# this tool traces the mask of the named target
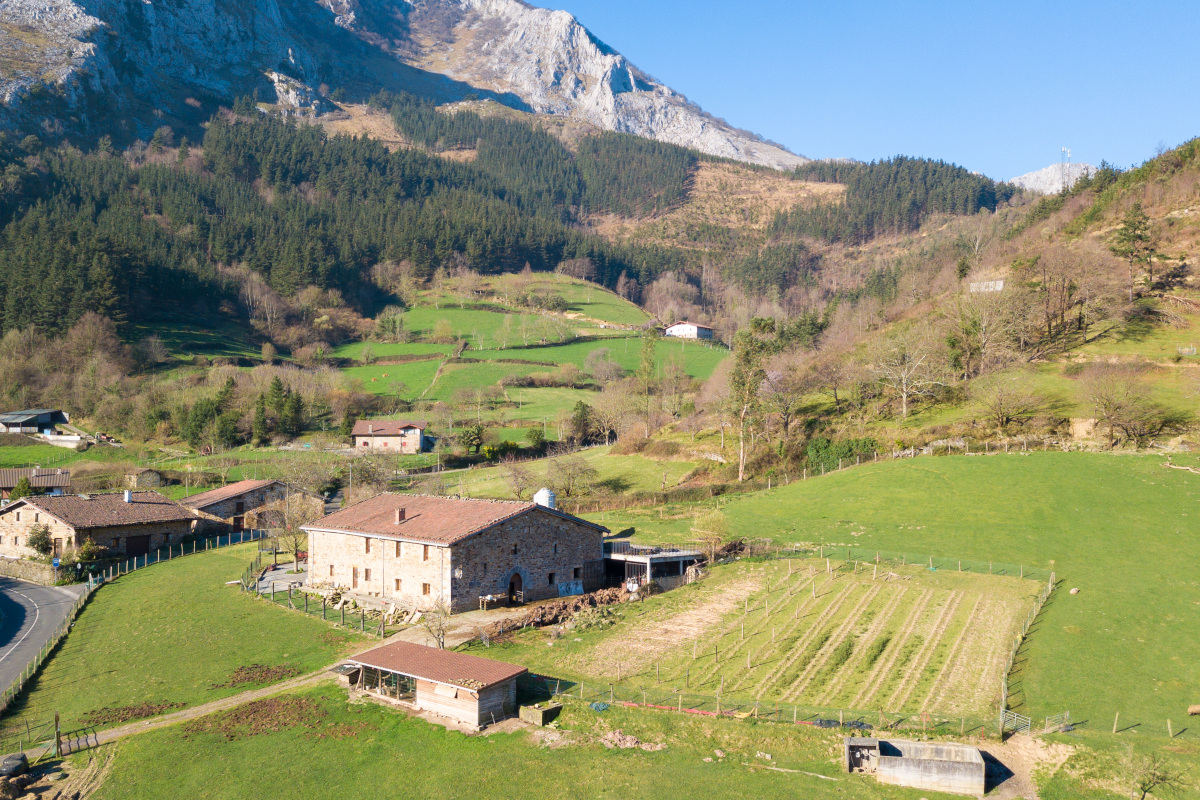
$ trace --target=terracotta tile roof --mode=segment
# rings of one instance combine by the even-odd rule
[[[268,479],[266,480],[244,480],[184,498],[179,502],[184,506],[198,510],[222,501],[254,491],[264,489],[280,481]]]
[[[360,420],[355,423],[352,433],[354,437],[375,435],[380,436],[400,436],[405,429],[418,429],[423,431],[427,426],[426,422],[422,421],[396,420]]]
[[[70,471],[65,469],[36,468],[9,468],[0,470],[0,489],[12,490],[22,477],[28,478],[32,488],[38,489],[55,488],[67,488],[71,487]]]
[[[607,528],[563,512],[542,507],[530,502],[471,499],[434,496],[385,493],[349,506],[312,523],[300,527],[304,530],[316,530],[362,534],[439,545],[451,545],[504,521],[537,509],[605,532]],[[396,519],[398,509],[404,509],[404,520],[398,523]]]
[[[466,687],[474,690],[485,689],[524,674],[528,671],[525,667],[406,642],[395,642],[356,656],[349,660],[353,663],[443,684]]]
[[[190,510],[153,491],[136,491],[131,493],[131,503],[125,503],[123,493],[88,495],[69,495],[57,497],[44,496],[25,498],[0,509],[0,515],[6,515],[24,506],[36,508],[77,529],[121,526],[191,520],[197,519],[195,514]]]

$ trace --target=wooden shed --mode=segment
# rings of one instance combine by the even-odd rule
[[[516,691],[517,678],[528,671],[525,667],[406,642],[395,642],[355,656],[336,670],[351,687],[418,709],[450,718],[478,729],[513,715],[517,712]]]

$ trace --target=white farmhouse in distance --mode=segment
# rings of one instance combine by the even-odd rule
[[[664,331],[664,336],[671,337],[691,339],[713,339],[714,329],[708,326],[684,321],[680,321],[667,326]]]

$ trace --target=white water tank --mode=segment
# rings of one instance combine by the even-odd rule
[[[533,497],[535,504],[551,509],[555,509],[556,505],[556,494],[548,488],[543,487]]]

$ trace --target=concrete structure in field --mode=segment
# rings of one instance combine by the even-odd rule
[[[201,526],[206,530],[228,529],[236,532],[252,529],[283,528],[291,511],[305,511],[304,518],[313,519],[324,514],[324,498],[292,487],[279,480],[263,480],[245,480],[184,498],[181,504],[195,511],[206,522]]]
[[[314,586],[329,586],[377,597],[407,608],[427,611],[441,599],[455,612],[477,609],[483,597],[515,603],[583,593],[585,578],[602,573],[604,527],[537,503],[464,499],[415,495],[383,494],[348,507],[301,528],[309,534],[309,583]]]
[[[703,339],[708,340],[713,338],[715,330],[711,327],[685,321],[674,323],[665,327],[663,335],[669,337],[692,339]]]
[[[874,773],[880,783],[948,793],[983,796],[986,788],[986,768],[981,753],[977,748],[966,745],[936,742],[918,742],[903,740],[886,740],[864,737],[845,737],[844,765],[848,772]]]
[[[54,554],[59,555],[81,546],[88,538],[115,554],[132,557],[146,554],[155,549],[177,543],[192,532],[197,519],[193,512],[155,492],[126,490],[122,493],[52,497],[29,497],[12,502],[0,510],[0,557],[25,558],[39,555],[27,544],[34,527],[45,526],[49,531]]]
[[[517,711],[516,690],[518,677],[528,672],[525,667],[405,642],[397,642],[355,656],[336,670],[345,685],[396,703],[449,718],[477,729],[514,715]]]
[[[355,423],[352,433],[356,448],[378,449],[401,454],[414,454],[424,452],[429,449],[431,444],[429,438],[425,436],[426,423],[422,421],[380,420],[360,420]]]
[[[11,468],[9,469],[0,469],[0,499],[7,500],[13,490],[23,477],[27,479],[32,489],[39,494],[58,496],[70,493],[71,489],[71,478],[69,470],[58,468],[53,469],[33,468]]]
[[[70,420],[68,413],[55,409],[32,409],[20,411],[0,413],[0,433],[28,434],[32,435],[37,434],[54,433],[56,424],[68,424]]]
[[[125,486],[130,489],[151,489],[166,486],[169,482],[163,473],[149,468],[140,468],[127,473],[125,477]]]

